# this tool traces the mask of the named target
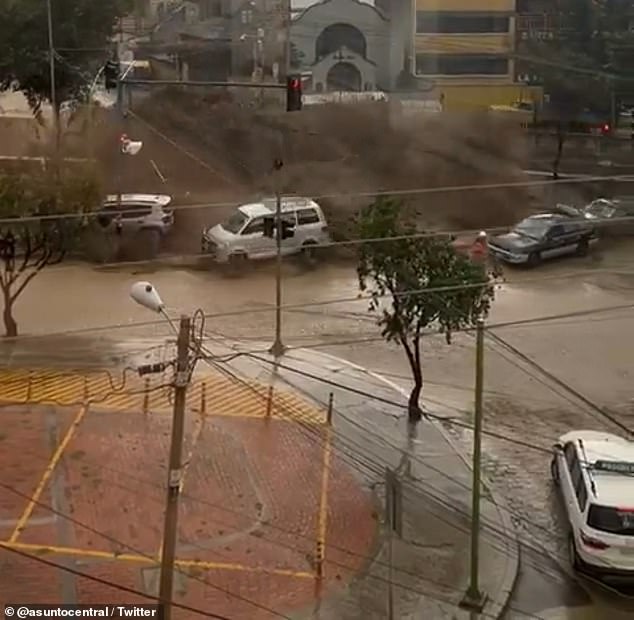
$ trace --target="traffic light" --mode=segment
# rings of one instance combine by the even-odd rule
[[[105,65],[104,69],[105,87],[107,91],[114,90],[117,86],[117,81],[118,83],[120,69],[119,62],[114,60],[108,60]]]
[[[302,81],[300,75],[291,75],[287,77],[287,111],[300,111],[302,108]]]

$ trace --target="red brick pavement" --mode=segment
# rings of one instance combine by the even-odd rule
[[[207,418],[200,435],[192,416],[188,416],[185,452],[188,456],[196,438],[186,476],[179,523],[180,559],[238,564],[254,568],[311,572],[317,531],[323,452],[324,429],[295,422],[241,418]],[[121,542],[117,544],[79,525],[71,525],[71,544],[83,549],[131,553],[126,544],[145,554],[155,555],[159,550],[162,525],[170,419],[162,414],[90,412],[84,418],[58,467],[64,478],[64,495],[74,519]],[[178,578],[177,588],[184,589],[175,599],[195,607],[201,607],[239,619],[257,620],[274,616],[235,597],[243,597],[283,612],[312,605],[315,585],[312,579],[226,569],[203,570],[191,567],[189,579]],[[361,488],[347,465],[333,452],[330,469],[326,576],[330,584],[345,582],[366,563],[376,529],[371,496]],[[19,426],[21,435],[11,436],[11,451],[1,451],[8,484],[20,484],[30,493],[36,485],[50,452],[43,439],[44,429],[35,412],[11,414],[32,420]],[[138,589],[144,589],[143,564],[76,557],[78,570]],[[107,587],[79,578],[75,580],[79,602],[128,601],[130,597],[109,592]],[[29,525],[19,542],[68,546],[68,537],[61,541],[56,525]],[[32,602],[52,602],[60,597],[52,595],[53,582],[47,582],[42,594],[36,593],[41,568],[34,564],[35,583],[26,593]],[[41,446],[42,459],[21,455],[21,441]],[[11,569],[3,588],[10,595],[20,587]],[[59,555],[46,554],[46,558],[59,563]],[[230,596],[214,588],[213,584],[236,595]],[[191,612],[184,612],[176,618],[192,618]],[[44,493],[41,500],[50,504],[50,494]]]
[[[0,469],[3,473],[3,482],[24,495],[31,496],[38,484],[55,448],[48,429],[50,421],[47,416],[55,416],[58,424],[58,441],[63,437],[77,409],[73,408],[67,409],[61,408],[53,413],[48,407],[28,406],[19,408],[2,406],[0,412]],[[0,487],[0,540],[8,539],[28,503],[27,499]],[[34,519],[51,519],[51,512],[36,506],[32,515]],[[51,498],[47,488],[40,498],[43,503],[50,504]],[[15,523],[7,525],[6,521]]]

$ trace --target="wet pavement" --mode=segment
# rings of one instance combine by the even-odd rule
[[[539,449],[549,449],[555,437],[573,427],[616,429],[610,418],[634,428],[633,357],[630,334],[634,333],[634,272],[630,245],[624,243],[603,249],[590,257],[553,262],[531,271],[507,270],[507,282],[499,291],[489,323],[521,322],[563,315],[558,319],[506,326],[495,330],[498,340],[490,339],[486,357],[486,427],[506,436],[529,442],[535,449],[489,436],[485,441],[486,473],[495,488],[507,498],[523,544],[521,576],[508,612],[508,618],[528,617],[575,620],[631,618],[630,602],[569,575],[565,547],[566,531],[556,496],[548,478],[548,457]],[[272,340],[274,289],[272,265],[263,265],[241,279],[227,278],[210,269],[149,268],[96,270],[81,266],[66,265],[44,271],[27,290],[15,309],[19,324],[26,336],[16,344],[3,343],[1,351],[6,364],[64,362],[68,364],[133,359],[171,335],[164,323],[122,328],[116,325],[154,321],[154,317],[128,299],[129,284],[140,279],[152,280],[175,315],[199,308],[217,315],[207,319],[206,330],[210,337],[229,336],[251,342],[256,350]],[[309,272],[290,262],[284,269],[284,304],[300,304],[344,300],[285,312],[283,332],[287,345],[317,347],[379,371],[405,387],[409,386],[409,372],[403,352],[382,342],[364,301],[356,299],[359,292],[352,266],[331,264]],[[470,421],[473,382],[473,339],[464,333],[449,348],[440,337],[429,336],[424,343],[426,402],[450,407],[456,420]],[[467,452],[471,446],[470,433],[448,424],[446,429]],[[86,330],[63,338],[27,337],[67,330]],[[93,326],[114,326],[94,332]],[[46,299],[46,312],[42,312],[42,299]]]

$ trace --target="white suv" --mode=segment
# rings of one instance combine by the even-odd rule
[[[265,235],[266,220],[271,221],[276,212],[276,199],[266,199],[261,202],[241,205],[227,221],[204,230],[202,236],[202,252],[212,256],[218,262],[239,264],[247,259],[254,260],[271,258],[276,255],[277,247],[275,235],[271,236]],[[327,223],[321,208],[316,202],[308,198],[290,197],[281,199],[282,218],[293,231],[293,236],[282,240],[281,249],[283,255],[303,253],[313,259],[316,247],[328,242]]]
[[[174,225],[174,215],[173,210],[168,208],[172,201],[171,195],[141,194],[122,194],[120,198],[116,195],[108,195],[97,214],[97,221],[100,228],[103,232],[114,234],[120,233],[121,237],[133,245],[133,253],[136,258],[155,258],[159,251],[162,242]]]
[[[619,578],[634,579],[634,442],[608,433],[591,431],[574,431],[561,436],[555,445],[551,468],[552,475],[561,492],[564,501],[570,528],[569,548],[572,565],[575,569],[607,578]]]

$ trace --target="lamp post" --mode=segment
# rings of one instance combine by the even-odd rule
[[[152,284],[148,282],[137,282],[132,286],[130,294],[135,301],[144,307],[163,316],[178,335],[176,367],[174,382],[174,401],[168,473],[166,501],[160,571],[159,601],[164,605],[164,620],[171,620],[171,603],[173,595],[173,581],[176,550],[178,539],[178,517],[183,468],[182,456],[183,450],[186,398],[191,373],[196,360],[190,363],[189,354],[191,347],[191,320],[189,316],[181,316],[179,327],[176,326],[166,311],[160,296]]]

